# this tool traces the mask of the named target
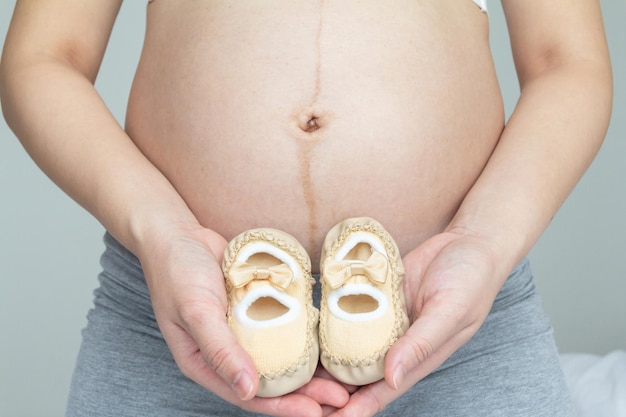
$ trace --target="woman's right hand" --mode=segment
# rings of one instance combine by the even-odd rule
[[[324,410],[342,407],[348,400],[349,394],[341,384],[326,378],[314,377],[311,382],[294,393],[274,398],[254,397],[258,386],[258,376],[252,359],[238,343],[226,322],[227,300],[221,264],[227,242],[221,235],[199,226],[180,228],[166,237],[141,249],[139,256],[147,281],[157,322],[178,366],[184,375],[229,402],[250,411],[278,416],[321,416]]]

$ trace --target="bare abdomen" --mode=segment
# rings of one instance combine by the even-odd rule
[[[315,269],[322,239],[335,222],[354,216],[372,216],[381,222],[393,235],[403,253],[445,226],[486,163],[503,125],[502,103],[487,43],[486,18],[471,1],[452,0],[426,3],[412,1],[372,2],[323,2],[260,3],[253,1],[178,2],[161,0],[150,5],[146,45],[130,99],[127,128],[136,143],[179,191],[201,222],[229,239],[249,227],[277,227],[295,236],[310,251]]]

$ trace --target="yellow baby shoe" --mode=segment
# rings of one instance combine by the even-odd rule
[[[389,348],[408,328],[409,324],[402,284],[404,270],[398,248],[388,232],[375,220],[363,217],[345,220],[332,228],[326,237],[322,250],[321,267],[322,294],[319,330],[321,353],[321,362],[325,369],[340,381],[354,385],[365,385],[384,378],[384,358]]]
[[[319,350],[317,330],[319,313],[312,303],[312,287],[316,284],[310,273],[310,259],[303,247],[292,236],[275,229],[264,228],[249,230],[234,238],[226,248],[222,267],[225,276],[228,302],[227,320],[230,327],[241,345],[251,356],[256,366],[260,381],[257,396],[262,397],[279,396],[293,391],[309,382],[318,364]]]

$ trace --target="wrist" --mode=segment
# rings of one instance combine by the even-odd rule
[[[528,234],[528,230],[516,224],[512,221],[508,223],[504,222],[500,223],[490,220],[479,221],[479,219],[472,217],[471,221],[458,213],[446,229],[446,231],[473,241],[491,260],[492,265],[498,276],[508,276],[510,272],[527,254],[532,246],[533,238]]]
[[[147,253],[154,253],[157,248],[165,242],[172,241],[181,236],[187,235],[202,228],[195,216],[193,214],[181,200],[181,203],[175,204],[146,204],[146,207],[133,209],[128,218],[126,228],[128,249],[140,258]]]

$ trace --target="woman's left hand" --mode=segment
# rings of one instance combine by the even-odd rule
[[[352,393],[348,404],[331,415],[335,417],[372,416],[384,408],[437,368],[476,333],[489,313],[494,300],[506,277],[485,240],[473,235],[454,232],[445,232],[431,238],[403,258],[406,273],[404,287],[408,310],[412,325],[405,334],[388,351],[385,361],[385,379],[362,387]]]

